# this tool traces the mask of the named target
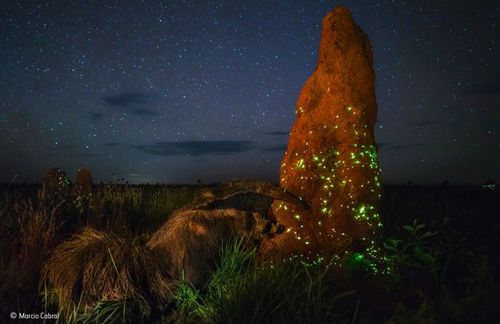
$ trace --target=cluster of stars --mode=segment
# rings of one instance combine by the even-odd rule
[[[287,133],[293,121],[295,101],[304,82],[315,68],[321,20],[332,7],[332,2],[221,2],[217,1],[151,2],[61,2],[41,1],[36,4],[14,0],[5,4],[0,15],[0,49],[3,64],[0,73],[0,149],[3,155],[0,181],[9,181],[15,173],[19,181],[37,181],[48,168],[58,166],[72,173],[85,164],[92,170],[97,179],[110,180],[112,172],[126,177],[130,174],[142,175],[129,181],[194,182],[200,177],[210,183],[234,176],[257,177],[277,181],[277,172],[287,139],[287,135],[269,135],[273,133]],[[428,2],[418,5],[405,1],[346,1],[345,5],[351,10],[355,19],[367,33],[373,45],[379,115],[376,137],[382,143],[380,157],[387,182],[406,182],[410,177],[429,183],[437,173],[451,181],[464,176],[463,167],[479,161],[485,165],[481,172],[462,181],[482,182],[499,162],[500,148],[498,125],[498,72],[498,6],[493,2],[477,6],[469,2]],[[138,148],[166,142],[205,141],[211,140],[252,141],[252,149],[231,151],[230,157],[207,153],[195,161],[186,155],[156,155]],[[224,164],[226,172],[201,169]],[[183,170],[169,171],[183,164]],[[449,159],[442,159],[442,152],[446,152]]]

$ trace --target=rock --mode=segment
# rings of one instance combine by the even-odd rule
[[[93,180],[92,175],[90,170],[86,168],[80,168],[77,173],[76,175],[75,182],[75,191],[80,194],[87,194],[92,193],[93,189]]]
[[[344,261],[355,255],[355,259],[375,259],[380,251],[377,241],[382,224],[377,209],[381,196],[380,171],[374,134],[377,111],[371,46],[368,37],[354,22],[348,9],[336,6],[323,20],[318,63],[317,68],[305,84],[297,101],[296,118],[291,131],[288,145],[280,170],[280,185],[289,192],[301,198],[311,205],[311,214],[305,214],[289,203],[275,201],[271,209],[278,222],[285,225],[287,233],[273,240],[268,253],[279,252],[280,256],[302,255],[311,260],[326,257],[332,257]]]

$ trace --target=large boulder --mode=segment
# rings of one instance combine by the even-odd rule
[[[317,68],[304,85],[297,102],[296,118],[291,131],[288,145],[280,170],[280,186],[311,204],[311,214],[305,214],[287,202],[274,202],[272,209],[277,221],[287,227],[286,234],[275,238],[267,248],[269,253],[279,252],[280,256],[300,255],[312,260],[319,258],[332,257],[340,261],[353,256],[357,259],[373,260],[377,258],[380,251],[377,240],[382,225],[377,209],[381,195],[381,177],[374,134],[377,111],[371,46],[368,37],[353,20],[350,11],[342,7],[336,7],[323,20]]]

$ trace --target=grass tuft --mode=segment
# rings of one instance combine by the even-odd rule
[[[344,323],[353,316],[338,307],[345,297],[353,295],[353,291],[341,294],[334,294],[324,279],[329,265],[308,266],[297,261],[293,261],[275,265],[259,265],[255,257],[255,251],[246,251],[241,249],[241,242],[237,242],[224,246],[221,255],[221,262],[211,278],[204,292],[198,292],[185,283],[176,291],[177,315],[181,322],[200,321],[206,323]]]

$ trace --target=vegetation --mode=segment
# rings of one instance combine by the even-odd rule
[[[137,281],[149,276],[149,272],[139,273],[137,264],[127,265],[128,272],[121,275],[135,294],[125,294],[127,298],[94,300],[95,296],[80,296],[80,304],[66,305],[60,292],[40,284],[43,265],[59,244],[87,226],[109,233],[109,237],[102,237],[102,247],[111,236],[118,247],[110,243],[107,250],[117,263],[126,262],[127,253],[120,253],[122,245],[132,250],[140,247],[146,237],[166,220],[171,212],[188,202],[200,188],[195,186],[128,186],[104,185],[95,187],[91,194],[66,193],[62,196],[50,197],[32,187],[12,186],[4,189],[0,196],[0,316],[7,319],[11,311],[25,312],[56,311],[62,308],[60,321],[89,323],[140,322],[267,323],[348,323],[495,322],[500,303],[498,275],[499,256],[495,248],[498,238],[498,225],[494,218],[495,192],[486,192],[483,198],[476,189],[470,189],[470,194],[481,207],[470,206],[469,211],[485,213],[480,226],[464,217],[464,208],[456,209],[465,199],[451,187],[441,201],[428,203],[437,210],[424,213],[412,202],[426,199],[430,189],[419,194],[408,194],[408,188],[388,189],[382,212],[385,224],[386,273],[376,277],[358,267],[341,270],[329,264],[327,260],[313,266],[294,260],[281,264],[259,264],[255,251],[243,251],[238,242],[230,242],[221,249],[220,261],[204,290],[196,290],[188,282],[181,280],[172,287],[173,300],[170,304],[154,305],[137,288]],[[231,203],[243,208],[266,209],[270,200],[259,200],[253,195],[236,197]],[[419,218],[400,212],[403,204],[423,213]],[[66,260],[78,267],[79,260]],[[118,268],[107,269],[110,277]],[[402,217],[396,217],[395,212],[401,213]],[[89,270],[95,277],[100,275]]]

